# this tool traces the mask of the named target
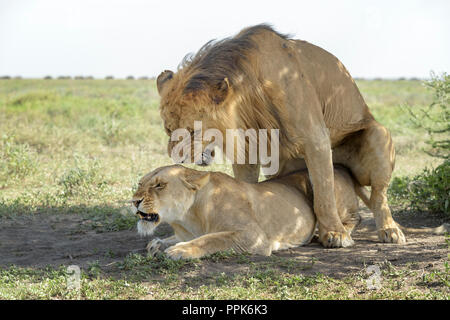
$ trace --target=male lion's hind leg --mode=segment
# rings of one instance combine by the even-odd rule
[[[381,188],[377,188],[372,186],[372,190],[370,200],[370,208],[373,212],[375,217],[376,227],[377,225],[378,238],[383,242],[403,244],[406,243],[406,239],[403,233],[393,219],[387,202],[387,187]]]
[[[394,166],[395,160],[395,152],[391,136],[388,130],[377,123],[364,131],[362,136],[364,140],[361,149],[361,162],[366,165],[370,172],[370,176],[371,194],[369,203],[369,207],[374,214],[378,234],[378,238],[383,242],[403,244],[406,242],[406,238],[398,226],[393,219],[390,210],[387,199],[387,191]]]
[[[391,213],[387,200],[387,191],[394,166],[395,160],[395,152],[389,131],[378,123],[374,122],[371,126],[359,134],[356,135],[334,150],[333,155],[333,161],[347,166],[351,171],[354,176],[361,185],[371,186],[371,193],[369,201],[364,201],[374,215],[379,239],[384,242],[403,244],[406,240],[402,232],[393,219]]]

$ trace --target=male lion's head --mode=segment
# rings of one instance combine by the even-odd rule
[[[228,129],[258,130],[263,129],[280,129],[280,144],[287,150],[289,154],[293,154],[296,147],[288,134],[291,129],[287,126],[289,114],[286,112],[284,91],[273,81],[262,79],[259,69],[259,56],[260,44],[270,39],[269,34],[274,34],[273,28],[264,24],[244,29],[236,36],[217,41],[211,41],[206,44],[194,55],[188,55],[181,63],[176,73],[166,70],[157,77],[157,88],[161,98],[160,105],[160,110],[166,133],[174,139],[169,139],[168,148],[169,156],[182,163],[184,159],[178,157],[179,138],[177,129],[182,128],[188,130],[184,134],[191,137],[182,141],[192,140],[203,141],[202,148],[191,148],[191,158],[188,162],[205,165],[212,161],[211,152],[213,148],[208,138],[204,136],[207,129],[217,129],[224,138]],[[195,120],[202,122],[203,139],[193,139],[198,137],[194,125]],[[214,140],[218,147],[222,147],[226,155],[226,144]],[[283,39],[288,37],[275,33]],[[249,144],[245,142],[246,153]],[[236,162],[236,158],[230,160]]]
[[[183,219],[183,215],[187,212],[194,202],[196,192],[209,182],[209,172],[202,172],[187,168],[180,165],[174,165],[159,168],[145,175],[139,182],[137,191],[134,194],[132,200],[132,209],[140,218],[138,225],[138,233],[142,235],[151,235],[156,227],[162,222],[166,222],[170,223],[174,221]]]
[[[170,137],[174,136],[175,142],[169,137],[168,148],[168,153],[171,158],[174,146],[179,142],[176,129],[186,129],[191,145],[191,157],[189,162],[187,157],[180,162],[195,163],[199,165],[207,165],[211,163],[214,156],[214,149],[209,140],[202,139],[201,132],[194,125],[195,121],[201,122],[201,128],[203,132],[211,128],[217,129],[221,130],[224,126],[224,119],[217,116],[217,110],[223,108],[222,105],[231,91],[227,77],[219,77],[218,79],[205,81],[195,80],[198,76],[190,74],[185,70],[181,70],[176,73],[166,70],[159,75],[157,79],[157,87],[161,98],[160,109],[166,133]],[[201,148],[195,150],[193,142],[195,137],[202,141]]]

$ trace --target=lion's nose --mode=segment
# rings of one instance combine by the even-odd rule
[[[213,160],[214,156],[214,150],[205,150],[202,154],[201,162],[195,164],[202,166],[206,166],[210,165]]]
[[[137,209],[142,201],[142,198],[141,200],[137,200],[133,201],[133,204]]]

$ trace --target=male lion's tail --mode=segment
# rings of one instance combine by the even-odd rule
[[[438,235],[443,235],[450,232],[450,223],[445,223],[440,226],[433,228],[424,227],[418,228],[412,228],[401,226],[397,221],[396,223],[401,230],[406,233],[410,233],[415,234],[422,233]],[[356,194],[357,194],[368,208],[371,209],[370,204],[370,196],[368,190],[363,186],[359,184],[353,176],[352,177],[354,182]]]

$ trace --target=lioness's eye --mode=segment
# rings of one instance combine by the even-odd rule
[[[154,187],[155,189],[160,190],[164,188],[164,185],[160,183],[159,183],[155,186]]]

